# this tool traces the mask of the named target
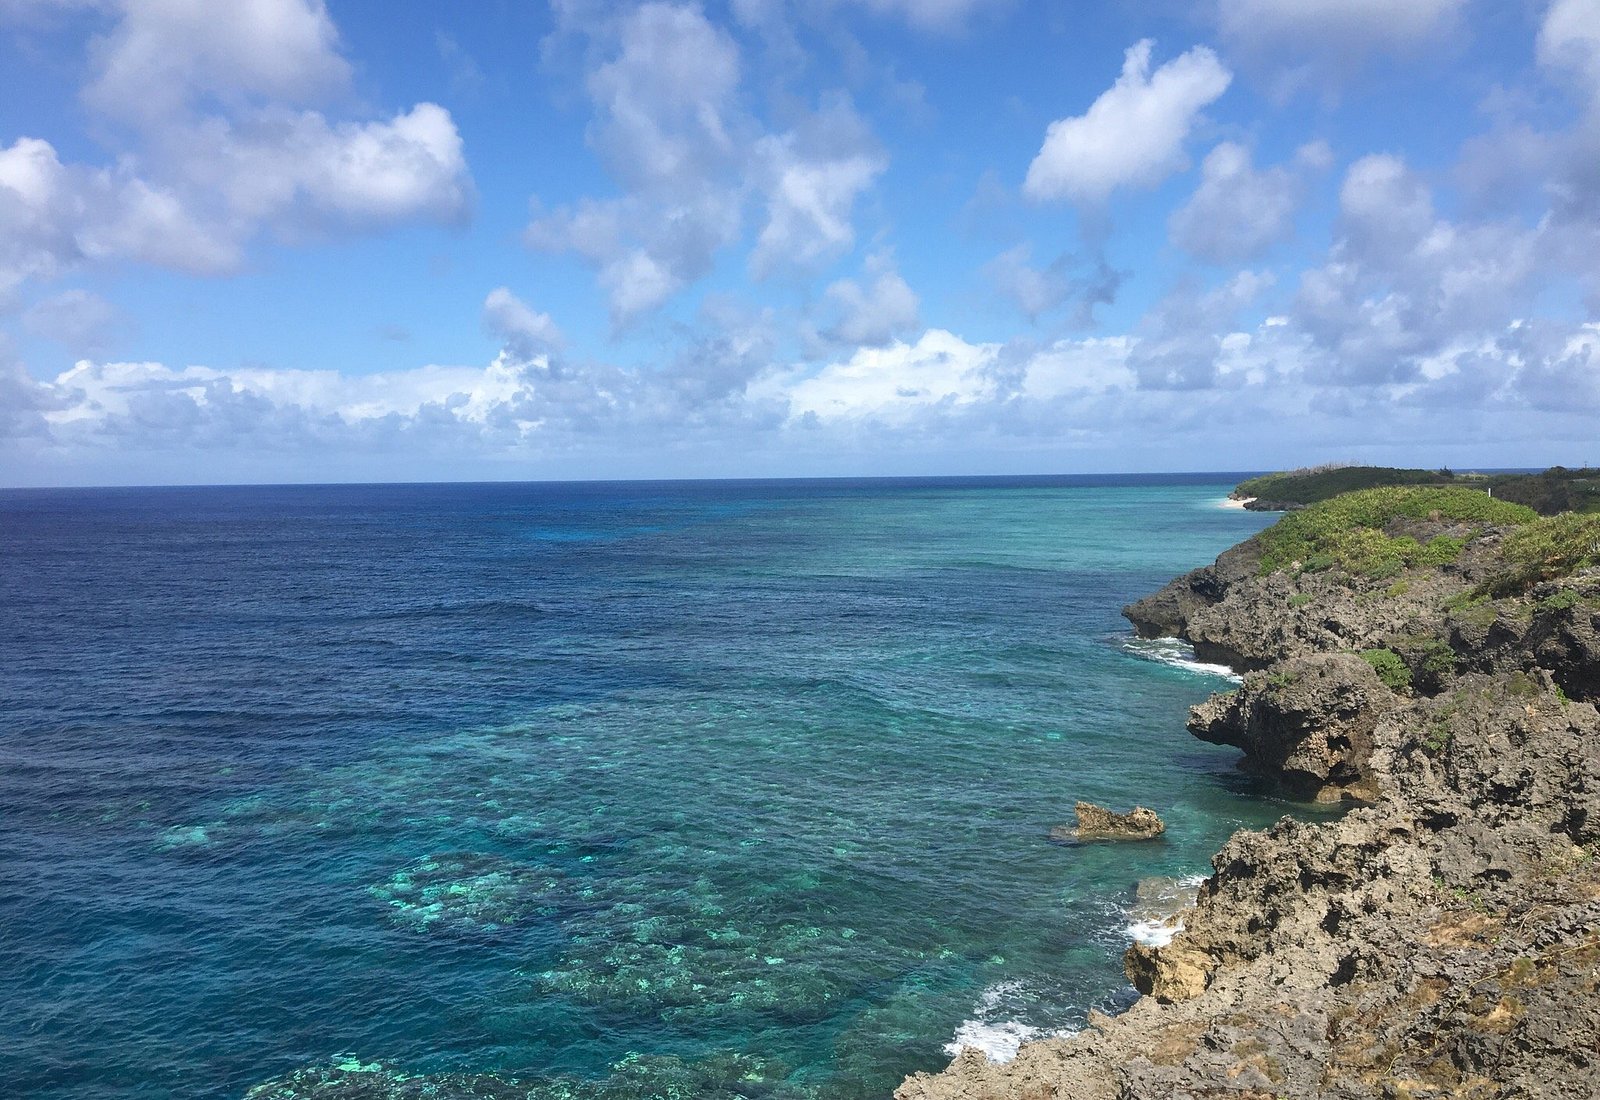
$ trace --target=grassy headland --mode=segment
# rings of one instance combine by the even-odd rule
[[[1293,510],[1359,490],[1393,486],[1458,487],[1475,489],[1499,499],[1527,506],[1543,516],[1566,512],[1600,512],[1600,469],[1556,466],[1539,473],[1517,474],[1460,473],[1447,469],[1433,470],[1329,464],[1257,476],[1240,483],[1232,494],[1235,499],[1250,499],[1257,510]]]

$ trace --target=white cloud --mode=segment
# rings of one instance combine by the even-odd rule
[[[118,0],[119,19],[113,29],[90,46],[98,75],[84,90],[85,101],[102,114],[159,130],[192,106],[197,98],[210,96],[229,108],[253,98],[269,102],[308,103],[344,89],[350,77],[350,65],[337,53],[337,32],[321,0],[230,0],[226,18],[220,18],[212,0]]]
[[[1326,262],[1303,273],[1291,317],[1295,326],[1310,337],[1318,354],[1306,367],[1315,379],[1335,385],[1375,385],[1416,380],[1424,360],[1499,329],[1526,308],[1542,274],[1541,257],[1548,244],[1541,227],[1530,229],[1513,222],[1454,223],[1437,215],[1430,190],[1399,157],[1375,154],[1351,164],[1340,191],[1339,237]]]
[[[856,200],[888,166],[865,123],[846,101],[834,100],[794,130],[762,139],[757,148],[767,199],[766,219],[751,257],[751,270],[760,278],[780,267],[811,268],[846,253],[854,244],[853,211]]]
[[[295,0],[245,0],[223,21],[201,0],[123,0],[106,6],[114,25],[90,49],[93,76],[84,99],[99,117],[127,124],[101,127],[117,144],[110,166],[64,164],[48,141],[23,137],[0,151],[0,296],[27,278],[51,278],[84,263],[135,261],[206,275],[237,270],[251,243],[265,231],[288,241],[329,231],[368,231],[414,220],[459,221],[471,207],[472,187],[459,134],[447,110],[427,102],[387,119],[336,122],[300,105],[344,88],[349,66],[335,51],[336,34],[321,4]]]
[[[617,199],[586,199],[534,216],[523,237],[530,248],[574,252],[591,265],[608,297],[614,324],[621,326],[659,307],[712,270],[719,254],[740,240],[752,205],[760,208],[760,228],[749,256],[749,269],[758,280],[785,269],[809,272],[845,254],[855,245],[854,206],[884,171],[888,161],[867,124],[843,95],[825,96],[815,112],[787,105],[785,129],[771,131],[758,120],[741,95],[743,63],[737,42],[695,6],[651,2],[609,20],[572,4],[561,8],[565,25],[592,44],[586,87],[595,110],[587,138],[624,191]],[[785,24],[784,14],[770,5],[744,3],[735,13],[747,25]]]
[[[824,335],[833,342],[853,346],[882,346],[918,326],[919,298],[885,256],[869,258],[867,274],[873,278],[866,286],[851,279],[841,279],[830,285],[825,296],[837,312],[837,320],[825,330]]]
[[[1548,10],[1537,39],[1537,57],[1540,64],[1573,80],[1581,91],[1589,98],[1591,107],[1600,112],[1600,0],[1554,0]]]
[[[1152,40],[1144,39],[1128,49],[1119,80],[1093,103],[1085,114],[1061,119],[1049,124],[1042,148],[1029,167],[1023,193],[1036,200],[1065,199],[1081,202],[1101,202],[1120,186],[1151,187],[1188,164],[1183,146],[1201,111],[1225,92],[1232,76],[1211,50],[1198,46],[1151,72]]]
[[[575,252],[595,267],[610,300],[613,321],[619,325],[656,308],[711,269],[716,253],[737,239],[742,221],[742,167],[752,124],[736,102],[742,64],[736,43],[694,7],[652,3],[629,12],[618,25],[604,24],[590,33],[615,36],[607,59],[593,68],[585,84],[597,114],[589,129],[589,140],[627,192],[617,200],[586,200],[534,218],[524,236],[531,248]]]
[[[1344,80],[1374,55],[1409,55],[1449,34],[1467,5],[1467,0],[1219,0],[1216,10],[1219,30],[1231,49],[1254,67],[1272,74],[1281,92],[1308,81]]]
[[[1293,231],[1293,217],[1299,205],[1305,171],[1325,168],[1331,162],[1331,152],[1320,142],[1304,147],[1297,156],[1295,167],[1279,166],[1263,170],[1254,169],[1250,149],[1236,143],[1224,142],[1215,147],[1202,162],[1201,180],[1191,199],[1169,218],[1169,231],[1175,244],[1201,259],[1218,265],[1255,260]]]
[[[1235,328],[1235,317],[1254,302],[1275,282],[1270,275],[1246,270],[1238,273],[1219,286],[1207,290],[1186,282],[1162,299],[1141,322],[1141,339],[1131,347],[1128,364],[1143,390],[1200,390],[1213,388],[1224,380],[1226,363],[1248,348],[1251,337]]]
[[[586,82],[589,95],[602,113],[589,136],[621,179],[632,186],[695,186],[703,177],[706,162],[726,162],[736,152],[730,113],[741,73],[738,47],[727,34],[712,25],[698,8],[649,2],[635,10],[621,23],[617,54],[592,72]]]
[[[944,330],[934,329],[925,332],[914,344],[895,343],[885,348],[862,348],[843,362],[830,364],[813,375],[795,382],[788,390],[791,416],[827,419],[870,417],[891,422],[901,421],[930,406],[960,407],[987,400],[995,394],[995,381],[987,371],[997,355],[998,345],[973,345]]]
[[[75,239],[75,216],[64,169],[52,145],[39,139],[22,137],[8,147],[0,147],[0,308],[25,278],[36,277],[50,278],[78,259],[80,252]]]
[[[522,358],[529,359],[562,346],[563,337],[558,327],[549,315],[535,310],[520,299],[505,286],[491,290],[484,303],[482,317],[484,326],[491,334],[504,341],[510,349]]]

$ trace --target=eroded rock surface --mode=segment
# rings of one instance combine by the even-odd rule
[[[1315,801],[1371,800],[1378,794],[1370,763],[1375,725],[1396,703],[1394,694],[1381,682],[1370,664],[1352,653],[1317,653],[1282,662],[1270,673],[1251,673],[1237,691],[1215,696],[1191,710],[1188,729],[1202,740],[1239,748],[1244,754],[1241,765],[1258,774],[1275,778],[1294,795]]]
[[[1092,803],[1078,801],[1075,806],[1077,824],[1070,828],[1061,825],[1051,832],[1058,839],[1072,838],[1079,840],[1143,840],[1152,839],[1164,833],[1166,826],[1156,812],[1143,806],[1135,806],[1128,814],[1122,814]]]
[[[1290,571],[1261,577],[1247,543],[1124,612],[1146,636],[1177,635],[1248,673],[1241,688],[1194,708],[1190,725],[1196,736],[1241,749],[1245,766],[1304,796],[1364,802],[1332,823],[1284,819],[1268,830],[1239,832],[1220,851],[1181,932],[1163,946],[1134,946],[1125,959],[1129,979],[1145,995],[1120,1017],[1096,1016],[1082,1035],[1027,1044],[1004,1066],[967,1051],[942,1074],[910,1077],[895,1094],[898,1100],[1157,1100],[1323,1098],[1591,1100],[1600,1094],[1600,712],[1600,573],[1592,571],[1512,597],[1488,600],[1474,589],[1493,569],[1497,535],[1490,531],[1450,566],[1373,580]]]

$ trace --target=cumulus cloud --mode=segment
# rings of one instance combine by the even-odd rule
[[[1537,57],[1540,64],[1573,80],[1582,93],[1588,96],[1596,109],[1600,109],[1600,3],[1595,0],[1555,0],[1548,10],[1537,39]]]
[[[1484,335],[1501,329],[1529,307],[1545,272],[1541,258],[1547,246],[1545,230],[1511,221],[1453,222],[1438,215],[1430,188],[1398,156],[1374,154],[1350,165],[1339,194],[1338,238],[1325,263],[1302,273],[1290,316],[1295,328],[1310,337],[1313,353],[1306,363],[1307,378],[1324,384],[1369,386],[1413,382],[1425,377],[1424,363],[1477,344]]]
[[[585,84],[595,111],[587,139],[624,191],[617,199],[587,199],[535,215],[523,238],[531,248],[576,253],[594,268],[619,326],[659,307],[712,270],[717,256],[742,238],[752,209],[758,210],[759,228],[748,258],[749,271],[760,280],[787,269],[809,273],[849,252],[855,245],[854,213],[857,202],[882,174],[888,162],[870,128],[843,94],[826,95],[812,112],[789,105],[784,129],[768,128],[751,111],[741,90],[743,64],[738,44],[695,6],[651,2],[610,21],[565,8],[569,26],[598,50]],[[744,3],[736,11],[745,23],[765,26],[779,15],[763,5]]]
[[[530,247],[576,253],[596,268],[618,325],[655,308],[710,270],[716,253],[737,239],[742,221],[740,168],[750,127],[736,100],[742,64],[736,42],[711,24],[698,8],[652,2],[629,13],[618,27],[603,26],[591,33],[616,35],[612,54],[592,70],[585,84],[596,113],[587,138],[627,192],[620,199],[582,201],[535,218],[524,235]]]
[[[824,295],[836,313],[836,319],[822,334],[833,343],[854,346],[881,346],[919,326],[919,298],[886,256],[879,255],[869,259],[866,271],[871,280],[864,285],[852,279],[841,279],[830,285]]]
[[[1220,0],[1216,8],[1218,28],[1233,53],[1271,77],[1280,92],[1311,81],[1338,81],[1348,76],[1377,55],[1409,55],[1449,34],[1467,5],[1467,0]]]
[[[292,240],[310,232],[369,231],[412,220],[457,221],[471,207],[472,187],[459,134],[447,110],[425,102],[389,118],[335,121],[305,105],[343,92],[350,73],[325,8],[312,0],[245,0],[223,21],[201,0],[116,0],[102,6],[111,28],[88,46],[91,73],[83,98],[114,143],[109,166],[65,164],[49,141],[24,136],[0,151],[0,295],[26,278],[51,278],[85,263],[135,261],[204,275],[235,271],[253,240],[264,231]]]
[[[1188,165],[1184,145],[1201,111],[1227,91],[1232,75],[1208,47],[1196,47],[1151,72],[1152,40],[1144,39],[1128,49],[1119,79],[1082,114],[1050,123],[1041,149],[1028,168],[1023,190],[1028,197],[1037,200],[1067,199],[1078,202],[1102,202],[1119,187],[1151,187]]]
[[[1600,324],[1589,323],[1570,329],[1547,323],[1517,323],[1501,338],[1498,349],[1515,368],[1512,383],[1517,393],[1536,409],[1552,412],[1600,413]]]
[[[508,348],[521,358],[528,359],[560,347],[564,338],[550,315],[534,310],[504,286],[491,290],[484,303],[482,317],[485,329],[492,335],[504,341]]]
[[[36,382],[13,355],[4,335],[0,333],[0,447],[13,447],[23,443],[48,443],[50,436],[44,413],[55,406],[56,398],[50,387]]]
[[[337,32],[321,0],[233,0],[223,20],[208,0],[121,0],[117,23],[89,46],[98,73],[84,90],[85,102],[104,115],[159,129],[203,96],[229,106],[253,99],[268,102],[306,104],[343,89],[350,76],[350,65],[337,53]]]
[[[1255,340],[1250,333],[1235,328],[1235,317],[1274,283],[1270,275],[1243,270],[1218,287],[1205,289],[1187,281],[1165,297],[1142,321],[1141,338],[1132,348],[1127,362],[1143,390],[1193,390],[1214,388],[1232,373],[1232,382],[1239,382],[1241,372],[1249,368],[1243,355]]]
[[[1224,142],[1215,147],[1202,162],[1200,183],[1192,197],[1169,218],[1169,232],[1174,243],[1198,258],[1217,265],[1255,260],[1292,232],[1294,215],[1299,205],[1306,171],[1325,169],[1331,162],[1331,153],[1325,144],[1315,143],[1301,148],[1293,165],[1256,170],[1249,148],[1233,142]]]
[[[756,149],[766,183],[766,219],[751,256],[751,270],[760,278],[783,266],[809,268],[842,255],[854,245],[852,213],[857,198],[888,166],[869,129],[846,100],[835,99],[793,131],[764,138]]]

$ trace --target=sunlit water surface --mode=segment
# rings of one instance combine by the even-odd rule
[[[1002,1056],[1022,1038],[1080,1027],[1089,1008],[1123,1005],[1129,890],[1141,876],[1201,873],[1227,833],[1283,813],[1245,788],[1229,752],[1200,745],[1182,729],[1186,707],[1227,684],[1171,646],[1132,645],[1118,608],[1260,528],[1268,518],[1218,506],[1231,478],[1165,478],[124,490],[0,493],[0,1095],[52,1098],[238,1096],[253,1082],[348,1053],[418,1072],[459,1069],[595,1080],[633,1053],[670,1075],[723,1051],[759,1056],[789,1095],[884,1097],[905,1072],[942,1067],[958,1038]],[[1078,799],[1156,806],[1170,824],[1165,840],[1141,845],[1064,846],[1047,839]]]

